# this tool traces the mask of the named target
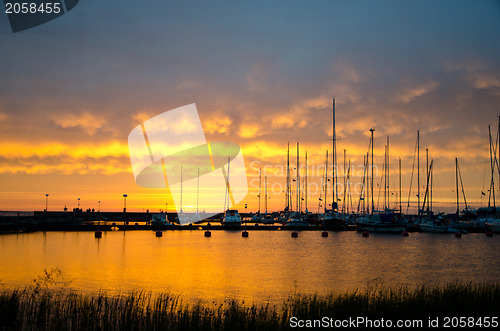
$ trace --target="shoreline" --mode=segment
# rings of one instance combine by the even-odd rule
[[[0,322],[3,329],[22,329],[35,327],[39,329],[149,329],[153,328],[170,329],[228,329],[255,330],[264,328],[276,330],[290,329],[291,320],[320,320],[327,317],[339,320],[362,318],[391,320],[412,319],[420,320],[427,324],[429,318],[461,316],[475,319],[489,317],[498,319],[500,308],[500,283],[451,283],[439,286],[421,285],[414,289],[404,285],[393,287],[381,286],[346,292],[342,294],[316,295],[303,295],[299,293],[291,296],[280,305],[273,305],[262,303],[253,303],[247,304],[237,298],[229,299],[222,302],[207,302],[190,305],[184,302],[181,296],[165,292],[155,295],[142,291],[135,291],[115,296],[111,296],[101,292],[85,295],[77,292],[52,289],[42,282],[22,290],[5,290],[0,293]]]

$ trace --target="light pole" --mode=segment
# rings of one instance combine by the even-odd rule
[[[99,207],[98,212],[100,212],[100,207],[101,201],[98,201],[98,203]]]
[[[127,194],[123,194],[124,200],[124,205],[123,212],[126,213],[126,199],[128,195]]]
[[[45,212],[49,211],[48,210],[48,200],[49,194],[45,194],[46,198],[46,205]]]
[[[169,215],[168,214],[168,203],[166,203],[166,207],[165,214]]]
[[[78,211],[80,208],[80,198],[78,198]]]

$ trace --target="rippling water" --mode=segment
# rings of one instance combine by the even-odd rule
[[[212,231],[212,238],[205,238],[202,231],[184,231],[165,231],[162,238],[156,238],[152,231],[104,232],[102,239],[95,239],[92,232],[58,232],[0,235],[0,284],[3,288],[24,287],[45,269],[59,268],[72,288],[85,292],[104,290],[113,293],[144,289],[155,292],[166,291],[182,295],[186,300],[194,302],[200,299],[207,301],[237,298],[249,301],[278,303],[295,292],[323,294],[361,288],[371,285],[438,284],[456,281],[500,281],[500,234],[488,239],[484,234],[469,234],[459,238],[447,234],[411,233],[408,238],[397,235],[372,234],[368,239],[355,232],[330,232],[328,238],[323,238],[318,231],[301,232],[298,238],[290,238],[290,231],[250,231],[250,238],[241,238],[241,231]]]

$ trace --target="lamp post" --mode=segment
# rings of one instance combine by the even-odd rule
[[[100,207],[101,201],[98,201],[99,208],[98,206],[99,209],[98,210],[99,214],[100,212]]]
[[[49,211],[48,210],[48,200],[49,194],[45,194],[46,200],[46,205],[45,212]]]
[[[80,208],[80,198],[78,198],[78,211]]]
[[[124,200],[124,205],[123,212],[126,213],[126,199],[128,195],[127,194],[123,194]]]

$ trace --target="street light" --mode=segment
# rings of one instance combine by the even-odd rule
[[[78,211],[80,208],[80,198],[78,198]]]
[[[127,194],[123,194],[124,200],[124,206],[123,211],[125,214],[126,210],[126,199],[128,195]]]
[[[45,210],[47,213],[48,209],[48,200],[49,194],[45,194],[46,198],[46,206]]]
[[[98,213],[99,211],[100,213],[100,207],[101,201],[98,201],[99,207]]]

